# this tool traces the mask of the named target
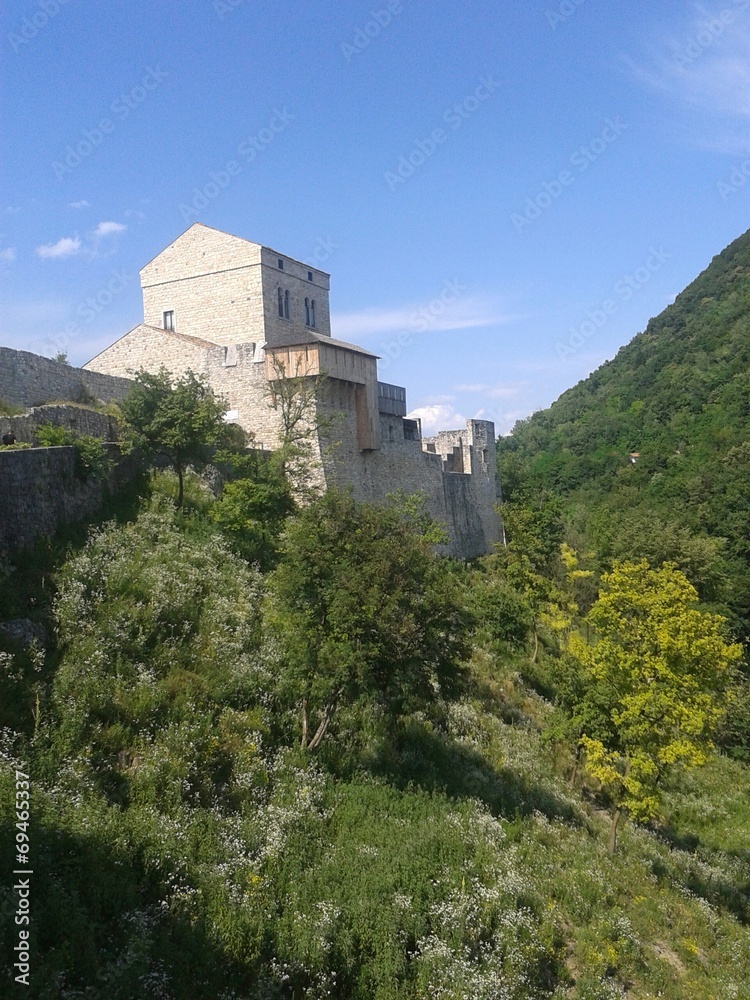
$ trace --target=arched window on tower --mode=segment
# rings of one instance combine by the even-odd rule
[[[315,300],[311,300],[310,311],[310,326],[314,328],[316,326],[315,309]]]
[[[304,301],[305,303],[305,320],[307,327],[311,326],[310,300],[306,297]]]
[[[289,292],[287,289],[284,293],[284,318],[289,319],[290,317],[290,299]]]
[[[283,296],[282,289],[279,287],[277,291],[278,299],[278,311],[279,317],[283,318],[284,314],[284,309]]]

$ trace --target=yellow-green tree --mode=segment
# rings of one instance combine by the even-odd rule
[[[589,772],[600,781],[610,795],[615,808],[609,846],[611,854],[615,850],[618,824],[624,812],[641,822],[654,818],[659,811],[661,779],[670,771],[701,766],[712,748],[711,736],[726,711],[734,666],[741,658],[741,646],[725,641],[725,618],[699,609],[696,589],[672,563],[652,570],[646,561],[616,563],[612,572],[603,576],[601,593],[587,617],[598,638],[590,645],[579,634],[571,638],[570,651],[580,663],[590,683],[608,687],[612,728],[604,739],[585,733],[581,738]]]

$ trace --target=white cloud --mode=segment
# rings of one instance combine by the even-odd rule
[[[69,207],[75,209],[80,209],[90,207],[90,203],[86,199],[82,200],[69,203]]]
[[[72,238],[68,237],[61,238],[57,243],[37,247],[35,251],[40,258],[61,258],[71,256],[75,254],[80,250],[81,244],[80,240],[77,236]]]
[[[334,336],[341,339],[354,339],[371,335],[404,332],[446,331],[485,327],[507,323],[517,318],[503,313],[487,301],[478,297],[466,297],[447,303],[439,298],[423,303],[409,304],[391,309],[368,308],[357,312],[334,314],[332,318],[332,328]]]
[[[467,418],[455,410],[450,403],[437,403],[416,408],[408,416],[412,419],[421,419],[423,436],[433,436],[440,430],[446,430],[459,429],[465,427]]]
[[[127,226],[124,224],[112,221],[104,221],[99,223],[94,232],[94,237],[101,237],[122,232],[126,230]]]
[[[8,206],[5,210],[6,213],[11,215],[16,214],[21,211],[20,206]]]
[[[9,263],[16,259],[16,249],[11,247],[0,250],[0,260]]]

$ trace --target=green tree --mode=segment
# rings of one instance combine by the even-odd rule
[[[221,495],[209,510],[209,517],[231,541],[239,554],[252,563],[257,563],[263,572],[270,569],[276,560],[279,538],[286,519],[295,507],[290,485],[281,468],[281,456],[276,452],[269,461],[259,457],[257,453],[243,455],[221,452],[214,457],[218,465],[229,465],[234,471],[234,477],[224,484]]]
[[[363,699],[379,700],[391,717],[456,690],[461,678],[460,660],[466,655],[469,621],[455,580],[442,560],[433,554],[430,541],[399,508],[362,505],[346,494],[330,491],[291,520],[287,528],[280,563],[269,577],[267,621],[282,655],[281,692],[300,710],[302,746],[314,751],[324,737],[337,706]],[[314,713],[318,721],[314,734],[309,736],[308,720]]]
[[[502,504],[502,514],[507,536],[507,544],[497,552],[497,562],[507,583],[516,593],[529,612],[529,623],[533,640],[532,663],[536,661],[541,630],[553,635],[563,632],[570,626],[577,607],[561,585],[565,580],[565,571],[561,558],[561,546],[563,531],[559,499],[545,491],[528,492],[520,491],[512,502]]]
[[[157,374],[141,370],[135,373],[134,384],[121,407],[133,444],[147,455],[163,454],[172,464],[178,477],[179,487],[177,506],[182,506],[184,491],[184,474],[188,464],[199,465],[206,460],[208,447],[225,441],[230,431],[222,419],[226,410],[225,401],[216,397],[208,386],[206,378],[189,371],[176,380],[166,368],[162,367]]]
[[[599,636],[594,644],[587,643],[579,634],[571,637],[569,650],[582,667],[587,681],[605,688],[610,705],[611,731],[585,732],[581,737],[589,772],[600,781],[610,795],[615,808],[609,846],[611,854],[615,850],[618,825],[624,811],[638,821],[649,821],[659,813],[661,780],[669,772],[703,765],[713,744],[711,739],[726,710],[734,666],[741,658],[741,646],[725,641],[725,619],[697,608],[698,593],[681,572],[669,564],[655,570],[645,561],[616,563],[613,571],[603,577],[601,593],[586,619]]]

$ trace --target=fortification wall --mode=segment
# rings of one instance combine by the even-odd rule
[[[281,416],[271,405],[269,386],[266,376],[265,361],[259,345],[246,343],[241,345],[212,348],[207,355],[207,369],[211,387],[216,394],[224,396],[227,401],[230,421],[240,425],[245,431],[254,435],[256,447],[272,450],[280,445]]]
[[[71,447],[40,448],[17,450],[0,450],[0,495],[2,499],[2,516],[0,520],[0,553],[7,555],[31,545],[38,536],[50,536],[62,525],[73,523],[91,515],[98,510],[107,492],[114,492],[135,475],[137,464],[133,458],[121,459],[118,447],[110,444],[108,450],[117,463],[110,482],[84,481],[75,475],[75,449]]]
[[[129,380],[122,378],[114,378],[99,372],[78,368],[27,352],[0,346],[0,400],[20,406],[33,407],[58,400],[81,401],[93,397],[106,402],[120,400],[126,396],[131,384]]]
[[[423,451],[421,440],[409,440],[404,437],[404,420],[397,416],[380,414],[381,446],[379,450],[359,451],[353,411],[340,396],[329,402],[325,409],[326,420],[330,422],[330,432],[320,440],[319,453],[327,484],[351,489],[356,500],[382,503],[386,495],[401,489],[407,494],[423,491],[431,517],[446,527],[450,540],[442,549],[444,554],[462,558],[471,558],[488,553],[500,538],[499,520],[495,512],[496,494],[493,459],[495,454],[484,448],[493,425],[483,421],[471,421],[463,434],[468,456],[466,473],[446,472],[442,455]],[[469,444],[476,435],[478,445]]]
[[[37,428],[44,423],[63,427],[75,433],[99,438],[104,441],[117,441],[117,422],[107,414],[79,406],[60,404],[32,408],[26,414],[9,417],[0,416],[0,438],[9,431],[13,432],[18,442],[33,443],[36,439]]]

